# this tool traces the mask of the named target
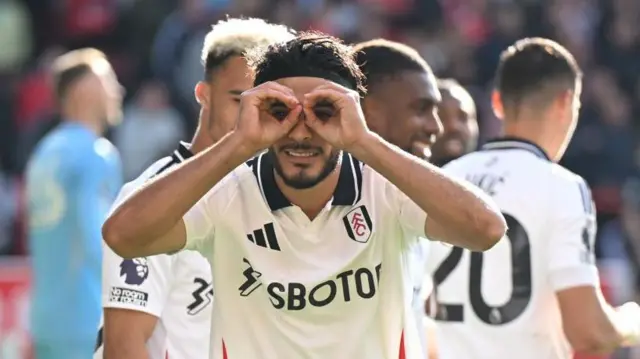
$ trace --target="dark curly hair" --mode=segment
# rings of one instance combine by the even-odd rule
[[[335,37],[317,32],[304,32],[299,34],[292,40],[285,42],[270,45],[266,47],[254,49],[246,53],[246,58],[249,65],[253,70],[255,75],[254,85],[256,86],[266,82],[289,77],[301,77],[305,76],[325,78],[357,91],[363,96],[366,91],[363,85],[364,76],[356,63],[353,49]]]
[[[384,39],[376,39],[357,44],[354,47],[356,61],[366,78],[365,85],[371,93],[376,84],[380,83],[387,79],[407,71],[424,72],[428,74],[433,74],[432,69],[416,50],[404,44]]]

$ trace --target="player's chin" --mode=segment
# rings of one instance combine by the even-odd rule
[[[282,178],[286,185],[296,189],[306,189],[311,188],[318,184],[321,181],[320,174],[309,171],[303,170],[299,170],[294,173],[287,173],[285,172]]]

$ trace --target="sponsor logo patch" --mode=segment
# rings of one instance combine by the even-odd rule
[[[128,304],[141,307],[146,307],[148,300],[148,293],[131,289],[119,287],[112,287],[110,291],[109,298],[109,302],[114,303]]]

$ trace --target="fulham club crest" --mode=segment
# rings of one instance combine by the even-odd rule
[[[369,239],[372,233],[372,221],[365,206],[362,205],[352,210],[342,219],[346,230],[350,238],[357,242],[366,243]]]

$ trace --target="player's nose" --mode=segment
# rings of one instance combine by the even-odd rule
[[[310,140],[312,138],[312,134],[311,130],[305,123],[303,119],[300,119],[297,123],[288,134],[289,138],[297,142],[301,142]]]
[[[421,122],[422,124],[422,131],[434,138],[438,138],[442,136],[444,130],[442,122],[439,117],[437,113],[433,113],[423,117]]]

